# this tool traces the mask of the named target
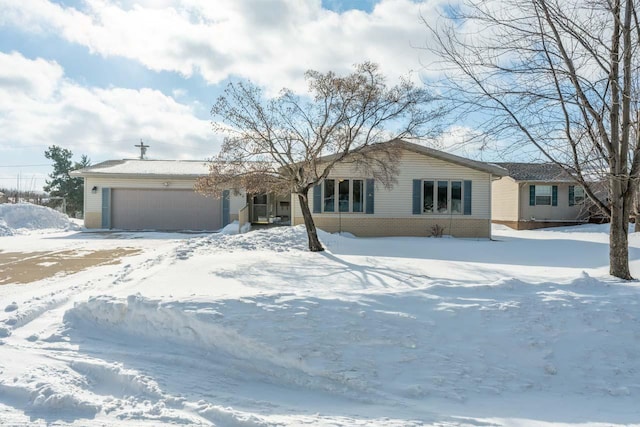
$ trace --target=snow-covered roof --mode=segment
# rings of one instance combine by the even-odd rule
[[[114,160],[102,162],[92,166],[72,172],[72,175],[79,176],[99,176],[103,175],[134,176],[164,176],[197,177],[209,174],[209,162],[201,160],[150,160],[126,159],[124,160]]]

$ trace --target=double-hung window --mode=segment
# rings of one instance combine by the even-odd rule
[[[539,205],[550,206],[552,205],[552,185],[535,185],[535,205]]]
[[[558,185],[538,185],[530,184],[529,187],[529,206],[558,206]],[[571,205],[571,193],[569,203]]]
[[[323,212],[328,213],[336,212],[355,213],[359,213],[363,212],[364,206],[364,181],[361,179],[325,179],[323,187]]]
[[[422,183],[422,190],[423,213],[452,214],[463,214],[463,185],[461,180],[424,180]]]

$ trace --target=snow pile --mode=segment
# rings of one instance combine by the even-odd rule
[[[0,424],[103,425],[215,425],[255,427],[312,425],[353,426],[550,426],[571,425],[587,427],[639,425],[640,367],[640,286],[634,282],[622,282],[607,275],[607,236],[602,227],[522,231],[494,228],[496,240],[397,238],[355,238],[318,232],[326,252],[309,253],[304,226],[261,229],[243,234],[188,235],[141,233],[76,236],[71,243],[79,249],[139,245],[143,252],[122,262],[28,286],[0,286],[0,324],[7,328],[0,340]],[[54,250],[67,247],[71,241],[32,235],[0,239],[0,251],[19,241]],[[631,273],[640,277],[640,239],[630,238]]]
[[[466,286],[443,283],[401,294],[371,295],[360,301],[306,297],[290,294],[208,302],[153,301],[139,296],[129,296],[126,301],[106,296],[94,298],[79,304],[65,314],[65,320],[73,335],[85,336],[99,331],[119,345],[144,342],[156,348],[171,347],[174,354],[198,351],[214,363],[239,376],[252,374],[269,383],[323,390],[357,400],[383,399],[399,403],[427,397],[465,401],[474,396],[522,394],[533,391],[571,393],[575,390],[592,395],[637,395],[640,391],[640,367],[634,337],[640,329],[636,309],[640,301],[636,288],[623,286],[616,290],[596,279],[585,275],[567,284],[533,284],[513,279],[502,280],[488,285]]]
[[[287,226],[283,226],[254,230],[249,233],[244,233],[238,234],[238,223],[235,222],[225,227],[222,232],[210,235],[197,242],[193,242],[193,246],[205,246],[207,250],[238,251],[266,251],[275,252],[304,251],[308,250],[307,236],[305,228],[303,225],[293,227]],[[318,230],[319,237],[328,234]]]
[[[23,204],[0,204],[0,236],[9,236],[19,234],[26,234],[37,230],[38,231],[54,229],[58,230],[70,230],[79,229],[78,225],[71,221],[68,216],[52,209],[46,207],[25,203]]]
[[[246,223],[240,228],[239,221],[235,220],[230,223],[220,230],[219,233],[226,235],[233,235],[241,233],[245,233],[251,230],[251,223]]]
[[[238,358],[261,358],[273,363],[286,364],[288,368],[297,365],[294,360],[288,361],[280,355],[274,354],[269,347],[251,339],[247,339],[232,329],[220,325],[217,321],[221,315],[215,309],[205,306],[201,309],[195,304],[185,304],[174,302],[164,304],[136,295],[131,295],[124,301],[106,296],[92,298],[85,303],[81,303],[65,313],[64,319],[67,324],[76,328],[85,328],[100,329],[109,334],[117,333],[138,339],[157,340],[202,349],[208,352],[217,349]]]

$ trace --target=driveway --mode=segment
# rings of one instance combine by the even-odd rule
[[[11,283],[24,284],[55,276],[64,276],[78,272],[94,266],[118,264],[122,257],[133,255],[140,253],[140,249],[130,248],[117,248],[113,249],[91,250],[68,250],[25,252],[0,252],[0,285]]]

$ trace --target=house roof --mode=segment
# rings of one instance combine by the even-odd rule
[[[205,161],[181,160],[152,160],[126,159],[124,160],[112,160],[103,162],[78,170],[71,172],[71,176],[90,177],[109,176],[132,177],[145,176],[155,178],[195,178],[209,174],[209,162]],[[499,176],[504,176],[508,174],[506,169],[495,164],[476,161],[406,141],[398,139],[379,144],[396,144],[400,148],[473,169]],[[320,160],[328,160],[335,156],[324,156]],[[375,149],[374,144],[366,149]]]
[[[190,160],[150,160],[126,159],[124,160],[112,160],[103,162],[72,172],[71,175],[84,177],[85,176],[138,176],[142,175],[154,177],[195,178],[209,174],[209,163],[201,160],[196,161]]]
[[[496,163],[507,170],[510,177],[517,181],[528,181],[551,182],[574,182],[574,179],[558,165],[553,163]]]

